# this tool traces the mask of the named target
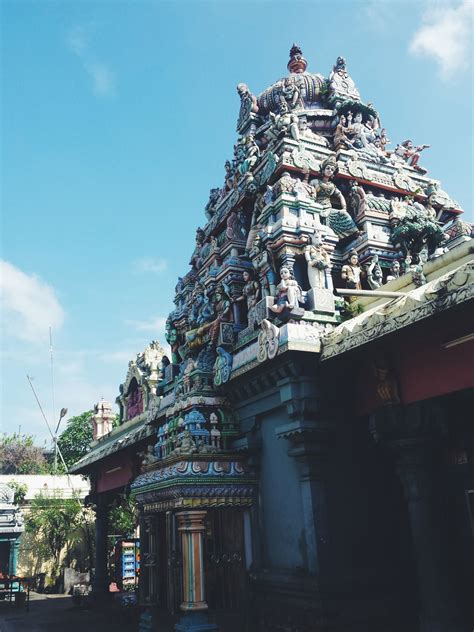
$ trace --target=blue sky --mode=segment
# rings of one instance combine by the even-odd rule
[[[295,42],[301,46],[311,70],[327,76],[338,55],[344,55],[364,101],[374,103],[394,145],[407,138],[432,145],[420,161],[472,218],[472,71],[471,64],[472,6],[469,1],[427,2],[370,1],[366,2],[106,2],[2,1],[2,45],[2,195],[2,355],[1,430],[33,432],[41,443],[48,435],[25,375],[30,373],[49,419],[64,405],[75,415],[91,407],[101,396],[113,401],[126,374],[128,361],[152,339],[163,339],[163,322],[171,308],[176,279],[188,271],[196,227],[205,222],[203,210],[211,187],[223,185],[224,161],[232,155],[239,104],[235,86],[243,80],[256,94],[285,74],[289,48]],[[49,346],[49,325],[53,330],[55,409],[53,414]]]

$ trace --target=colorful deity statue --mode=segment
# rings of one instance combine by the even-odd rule
[[[400,263],[398,260],[394,260],[390,268],[389,274],[387,276],[387,282],[397,279],[400,275],[400,271],[401,267]]]
[[[350,252],[348,263],[343,266],[341,270],[341,277],[344,282],[345,281],[347,289],[361,289],[361,270],[360,266],[357,252],[354,250]]]
[[[253,242],[252,247],[249,252],[249,256],[252,262],[254,269],[257,271],[264,296],[273,296],[275,291],[276,275],[273,267],[271,255],[264,244],[260,233],[256,233]]]
[[[171,360],[173,364],[177,364],[180,362],[180,358],[178,354],[179,343],[178,340],[178,332],[171,319],[168,316],[165,326],[165,338],[171,348]]]
[[[353,148],[353,144],[351,138],[353,134],[347,123],[347,118],[344,114],[340,114],[339,121],[336,128],[333,139],[333,145],[335,150],[338,151],[342,149],[348,150]]]
[[[280,114],[275,114],[271,111],[269,115],[270,121],[270,127],[266,130],[265,135],[270,142],[276,140],[281,136],[291,136],[294,140],[299,141],[300,136],[298,116],[288,111],[286,111]]]
[[[261,297],[260,285],[255,277],[255,271],[252,267],[243,271],[242,276],[245,284],[242,290],[242,295],[237,298],[236,302],[246,301],[247,311],[256,306]]]
[[[275,304],[269,307],[270,310],[276,313],[280,313],[286,309],[291,309],[298,307],[298,303],[302,300],[302,294],[301,289],[297,282],[294,278],[290,270],[286,265],[280,268],[280,275],[281,279],[276,289],[277,293],[275,297]]]
[[[329,274],[331,263],[329,255],[323,246],[321,235],[316,231],[312,236],[310,244],[305,247],[305,256],[308,266],[308,277],[311,289],[326,289],[330,288],[331,283]]]
[[[401,158],[411,166],[415,169],[423,173],[426,173],[426,170],[419,166],[418,163],[420,156],[421,151],[430,147],[430,145],[424,144],[419,146],[415,146],[412,140],[408,139],[396,147],[395,154]]]
[[[383,274],[382,269],[379,263],[378,255],[375,255],[372,259],[367,269],[367,281],[371,289],[374,290],[380,288],[383,283]]]
[[[256,113],[258,110],[258,106],[256,97],[251,93],[248,87],[245,83],[239,83],[237,86],[237,91],[239,95],[241,102],[240,110],[239,115],[237,126],[238,128],[246,122],[251,113]]]
[[[329,76],[330,91],[334,97],[342,99],[352,98],[353,99],[358,100],[360,96],[354,82],[347,71],[345,57],[339,56]]]
[[[330,156],[322,162],[320,170],[321,176],[321,180],[313,180],[311,183],[314,188],[315,201],[321,206],[321,217],[327,224],[338,236],[343,237],[351,235],[358,232],[357,227],[349,214],[346,210],[346,202],[341,192],[331,180],[337,173],[337,163],[334,156]],[[332,207],[331,198],[336,197],[343,209],[336,209]]]

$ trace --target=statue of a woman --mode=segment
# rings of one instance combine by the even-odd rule
[[[280,272],[281,280],[276,289],[277,290],[276,301],[274,305],[269,307],[269,309],[276,313],[281,313],[285,308],[292,309],[298,306],[298,302],[302,299],[301,289],[296,281],[293,277],[288,267],[282,266]]]
[[[255,272],[253,268],[246,270],[244,270],[242,274],[245,284],[242,290],[242,295],[237,298],[235,302],[238,302],[246,300],[248,310],[254,307],[258,303],[261,294],[260,289],[260,284],[256,281],[255,276]]]
[[[315,232],[311,239],[311,244],[305,247],[305,258],[308,264],[308,277],[311,289],[324,289],[328,288],[327,272],[331,267],[330,257],[322,245],[322,240],[319,233]]]
[[[314,180],[310,183],[314,186],[315,201],[321,206],[321,217],[326,221],[328,226],[340,237],[348,236],[358,232],[357,227],[350,215],[346,210],[346,203],[344,197],[341,192],[331,180],[337,173],[337,164],[335,156],[330,156],[321,163],[320,171],[321,175],[321,180]],[[333,209],[331,202],[331,197],[337,197],[342,209]]]

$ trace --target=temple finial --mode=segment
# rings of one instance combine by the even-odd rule
[[[290,50],[290,59],[287,65],[288,70],[293,73],[301,73],[305,71],[307,66],[307,60],[303,57],[301,48],[294,43]]]

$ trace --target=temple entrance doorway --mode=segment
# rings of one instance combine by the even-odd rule
[[[247,602],[246,595],[247,576],[244,543],[243,514],[242,510],[232,508],[211,510],[207,514],[204,552],[205,558],[205,574],[206,598],[211,611],[241,612]]]

